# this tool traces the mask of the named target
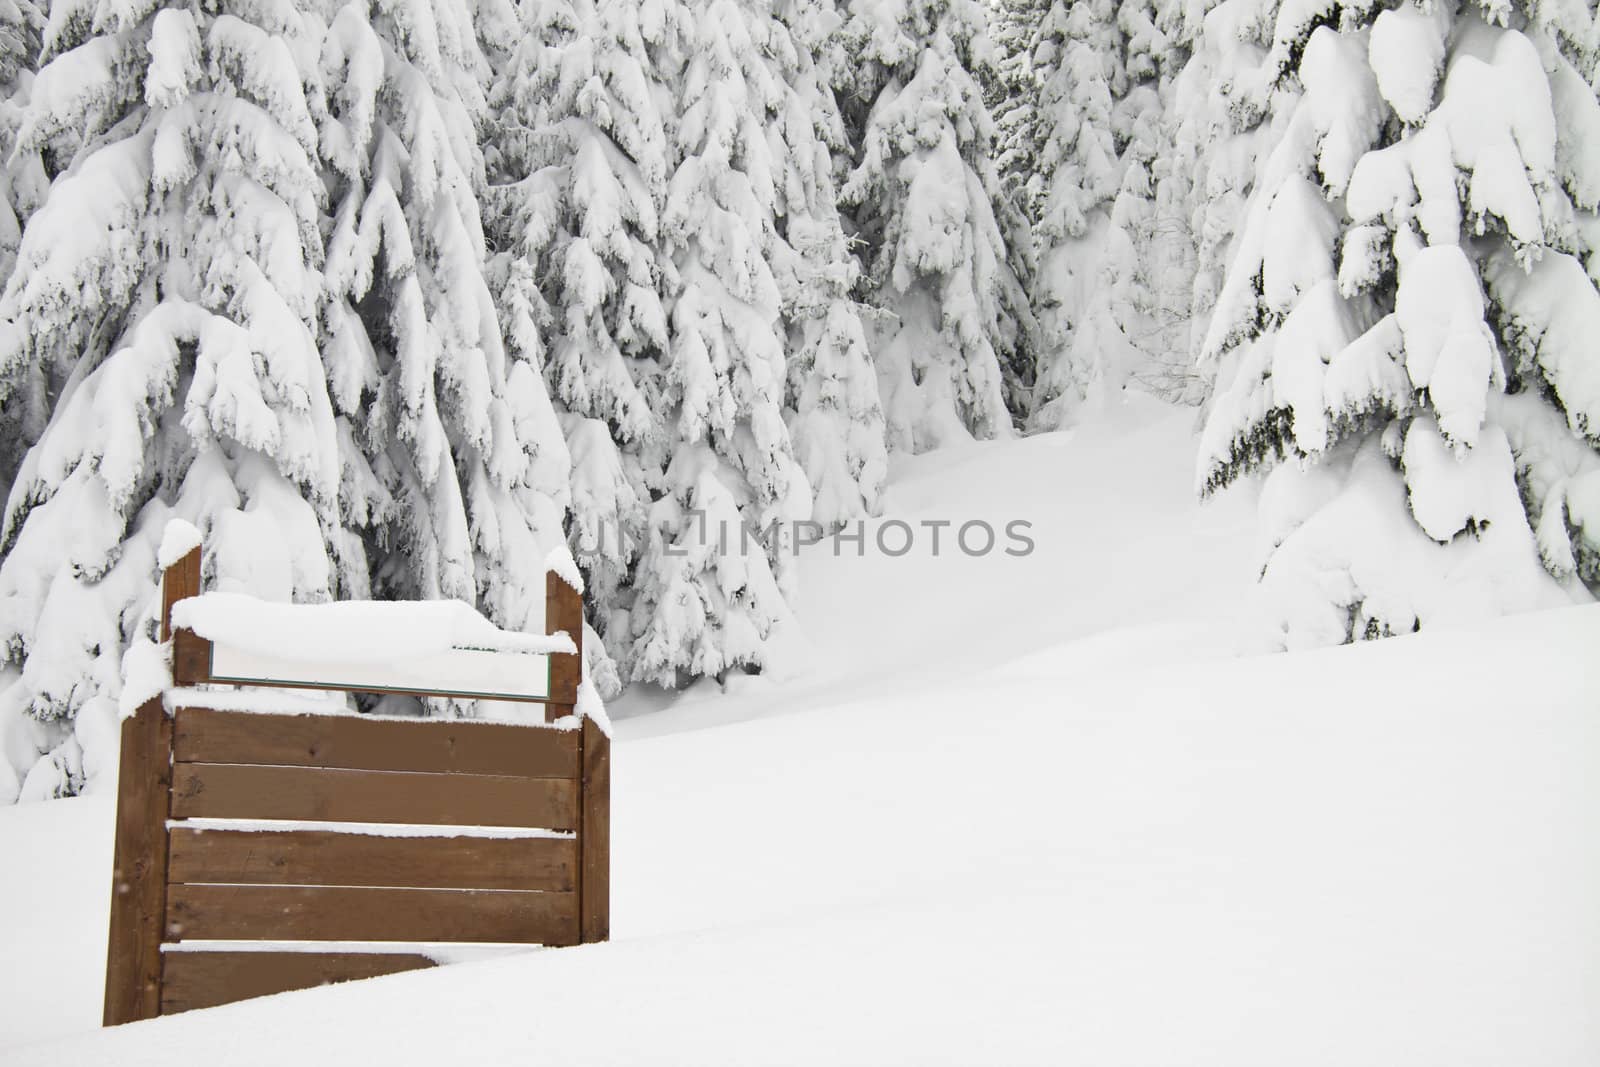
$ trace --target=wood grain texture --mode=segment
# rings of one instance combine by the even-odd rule
[[[590,719],[583,722],[582,746],[584,765],[581,799],[582,807],[579,842],[581,849],[580,900],[582,942],[588,943],[609,940],[610,780],[610,738]]]
[[[172,638],[171,608],[178,600],[201,595],[201,548],[196,546],[163,572],[162,587],[161,640],[166,641]]]
[[[174,883],[276,884],[549,891],[573,891],[578,843],[572,839],[504,839],[457,837],[388,837],[315,831],[253,832],[184,829],[180,826],[171,832],[169,879]]]
[[[366,720],[356,716],[296,715],[264,715],[181,707],[176,713],[174,745],[177,760],[187,762],[230,763],[577,779],[579,774],[578,732],[479,722]]]
[[[161,946],[167,884],[167,821],[171,776],[171,724],[159,699],[152,699],[122,724],[118,800],[116,817],[103,1022],[108,1026],[154,1017],[159,1013],[161,982]]]
[[[422,955],[390,953],[207,952],[168,952],[161,1001],[162,1015],[229,1003],[243,999],[350,980],[378,976],[434,966],[433,961]]]
[[[518,827],[574,831],[578,826],[577,783],[566,779],[421,773],[181,762],[173,766],[171,814],[175,819],[203,817]]]
[[[501,942],[552,945],[575,945],[579,939],[578,902],[574,893],[375,888],[174,884],[167,893],[167,939],[415,941],[454,942]]]
[[[206,683],[210,674],[210,642],[189,630],[174,628],[171,621],[172,606],[180,600],[200,595],[202,578],[201,549],[197,546],[163,572],[161,631],[162,641],[171,640],[173,645],[173,677],[175,686],[190,686]]]
[[[566,632],[576,647],[576,654],[558,654],[550,657],[550,701],[546,709],[547,722],[571,714],[581,676],[583,652],[583,605],[581,595],[553,571],[546,571],[546,609],[545,630],[547,634]]]
[[[177,629],[173,636],[173,683],[181,688],[205,684],[211,681],[211,642],[187,629]]]
[[[572,945],[609,936],[610,740],[590,721],[579,732],[485,723],[371,721],[352,716],[266,716],[184,707],[170,720],[156,699],[124,723],[104,1018],[108,1025],[294,989],[432,966],[421,953],[161,952],[162,939],[472,942]],[[576,838],[391,837],[310,829],[279,832],[201,830],[168,821],[199,817],[519,827],[577,831]],[[173,643],[175,683],[195,686],[211,679],[211,645],[197,634],[171,627],[172,605],[201,592],[202,556],[197,547],[163,574],[161,636]],[[551,656],[550,720],[573,714],[582,670],[583,608],[581,596],[554,574],[547,574],[546,632],[568,632],[579,653]]]

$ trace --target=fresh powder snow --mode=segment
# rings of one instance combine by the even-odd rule
[[[1600,559],[1600,26],[1592,3],[1275,0],[450,0],[204,5],[4,1],[0,15],[0,939],[16,956],[0,995],[0,1059],[28,1062],[283,1061],[826,1062],[1575,1065],[1595,1063],[1594,643]],[[553,953],[425,946],[430,959],[480,961],[91,1034],[99,1015],[110,824],[126,720],[163,708],[506,723],[615,739],[614,942]],[[176,605],[176,621],[211,640],[216,675],[281,684],[173,686],[162,571],[198,553],[201,591]],[[574,709],[545,724],[548,656],[582,648]],[[570,633],[545,634],[548,591],[566,585],[583,603]],[[291,682],[367,685],[357,692],[297,693]]]
[[[172,612],[174,627],[188,629],[207,639],[278,658],[319,662],[401,662],[458,648],[529,654],[575,653],[576,647],[568,634],[511,633],[499,629],[469,605],[455,600],[400,602],[353,601],[319,604],[284,604],[233,593],[206,593],[176,602]]]
[[[54,868],[12,863],[0,871],[8,945],[30,964],[0,1002],[7,1064],[110,1061],[139,1065],[195,1056],[244,1065],[355,1057],[403,1064],[541,1057],[560,1062],[764,1062],[1252,1064],[1586,1063],[1596,1052],[1585,990],[1600,944],[1590,915],[1600,882],[1593,647],[1600,637],[1596,607],[1574,607],[1348,648],[1256,656],[1225,640],[1235,581],[1252,566],[1236,535],[1254,521],[1248,494],[1229,494],[1200,511],[1186,493],[1187,413],[1140,413],[1075,431],[926,457],[902,466],[889,486],[887,518],[1002,514],[1040,469],[1063,469],[1079,490],[1029,505],[1039,546],[1032,560],[863,559],[806,553],[809,595],[798,603],[826,669],[781,682],[755,676],[652,712],[626,699],[617,705],[612,943],[515,955],[265,999],[97,1033],[111,825],[109,795],[0,810],[5,854],[43,854],[57,838],[80,843]],[[1041,573],[1071,574],[1067,596],[1016,610],[1009,594]],[[1160,503],[1121,492],[1135,478],[1155,486]],[[1168,565],[1141,578],[1131,564],[1150,555]]]

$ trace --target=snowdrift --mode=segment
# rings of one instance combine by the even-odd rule
[[[1249,500],[1193,504],[1184,463],[1191,417],[1180,413],[1149,423],[1055,435],[920,458],[895,471],[889,516],[1029,517],[1040,548],[1029,561],[805,557],[810,666],[788,677],[740,678],[721,694],[706,686],[647,716],[648,693],[615,704],[613,927],[609,945],[523,953],[98,1031],[110,825],[105,796],[0,810],[0,940],[11,956],[0,994],[0,1062],[11,1064],[558,1063],[1075,1063],[1149,1066],[1587,1067],[1600,1060],[1600,667],[1600,606],[1580,606],[1325,651],[1242,657],[1228,621],[1252,573]],[[1038,493],[1047,473],[1071,491]]]
[[[1600,642],[1600,605],[1527,615],[1477,629],[1319,652],[1129,670],[1114,661],[1099,671],[1068,654],[1058,675],[1041,656],[1020,678],[992,671],[959,686],[618,745],[614,944],[524,955],[272,998],[7,1051],[8,1064],[63,1063],[508,1062],[532,1058],[556,1063],[1089,1062],[1100,1064],[1585,1064],[1600,1054],[1592,1007],[1600,948],[1600,719],[1592,651]],[[5,1033],[32,1023],[13,1014],[20,1000],[94,1000],[98,977],[63,970],[87,953],[53,955],[37,939],[7,998]],[[43,929],[92,929],[100,917],[81,892],[57,901],[36,883],[25,901]],[[103,838],[107,806],[93,799],[48,807],[83,842]],[[3,812],[7,854],[17,856],[31,809]],[[24,865],[9,868],[7,898],[30,891]]]

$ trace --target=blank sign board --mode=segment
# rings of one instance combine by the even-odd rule
[[[444,692],[467,698],[514,700],[544,700],[550,697],[550,656],[541,654],[457,648],[417,655],[400,662],[286,659],[218,641],[211,642],[210,682],[245,685],[425,693]]]

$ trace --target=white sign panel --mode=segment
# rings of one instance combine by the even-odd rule
[[[213,640],[211,647],[211,678],[212,682],[254,686],[275,686],[408,692],[486,699],[519,700],[545,700],[550,696],[549,655],[457,648],[416,655],[401,662],[284,659]]]

